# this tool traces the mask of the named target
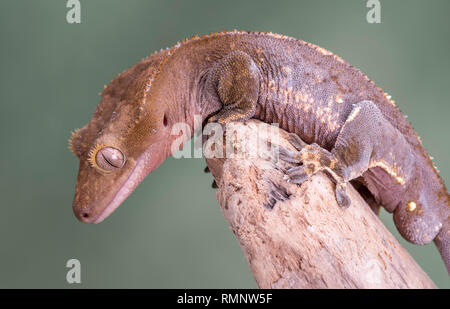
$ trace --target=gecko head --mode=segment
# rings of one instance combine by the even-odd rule
[[[73,205],[73,210],[77,218],[81,221],[91,223],[98,223],[102,221],[109,215],[124,201],[149,173],[159,166],[167,157],[170,153],[172,116],[170,117],[167,93],[148,93],[148,77],[156,67],[150,63],[143,67],[134,67],[113,80],[103,93],[102,98],[90,122],[83,128],[74,132],[71,141],[71,149],[80,161],[74,200]]]

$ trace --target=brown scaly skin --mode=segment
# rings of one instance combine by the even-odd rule
[[[172,124],[186,121],[193,129],[193,116],[200,113],[203,120],[224,123],[255,118],[270,123],[279,123],[280,127],[292,133],[291,142],[299,151],[280,150],[282,159],[299,164],[287,172],[286,180],[300,184],[317,171],[326,170],[336,183],[336,199],[343,208],[351,204],[346,192],[347,183],[352,182],[375,210],[381,205],[394,214],[395,223],[401,234],[412,243],[424,244],[434,240],[450,270],[450,199],[448,191],[417,136],[406,119],[386,94],[364,75],[335,55],[310,43],[271,33],[252,33],[235,31],[212,34],[183,41],[171,48],[151,55],[114,79],[103,92],[101,101],[88,125],[73,134],[72,149],[81,160],[73,208],[80,221],[99,223],[122,203],[147,174],[159,166],[170,153],[170,147],[176,136],[170,135]]]

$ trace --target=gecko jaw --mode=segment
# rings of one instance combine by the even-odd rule
[[[122,203],[135,189],[151,171],[152,171],[162,162],[152,162],[152,157],[151,152],[146,151],[139,157],[137,161],[135,166],[128,177],[118,191],[107,205],[105,209],[91,222],[96,224],[101,222],[110,215],[113,211],[119,207]]]
[[[142,162],[138,162],[132,171],[130,175],[126,180],[119,190],[114,196],[107,206],[93,222],[96,224],[101,222],[112,213],[115,209],[119,207],[120,205],[132,192],[142,180],[146,175],[140,176],[144,173],[140,173],[137,169],[141,167]]]

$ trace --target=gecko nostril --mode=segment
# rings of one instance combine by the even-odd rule
[[[163,120],[163,126],[166,127],[167,127],[168,123],[167,117],[165,113],[164,115]]]
[[[89,218],[89,213],[85,212],[83,214],[82,212],[82,217],[85,218]]]

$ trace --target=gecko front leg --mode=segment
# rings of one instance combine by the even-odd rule
[[[224,58],[216,62],[210,73],[209,86],[215,89],[209,89],[217,94],[218,98],[222,104],[222,108],[215,114],[208,118],[208,122],[217,122],[222,125],[232,121],[238,121],[250,119],[254,116],[259,92],[260,75],[257,66],[249,55],[241,51],[235,51]],[[217,182],[213,179],[212,188],[218,188]],[[205,172],[209,173],[209,168],[205,167]]]
[[[233,121],[247,120],[254,116],[259,92],[260,76],[258,68],[250,56],[242,51],[235,51],[230,54],[216,63],[211,72],[211,82],[223,106],[215,115],[209,117],[208,122],[216,122],[223,124]]]

